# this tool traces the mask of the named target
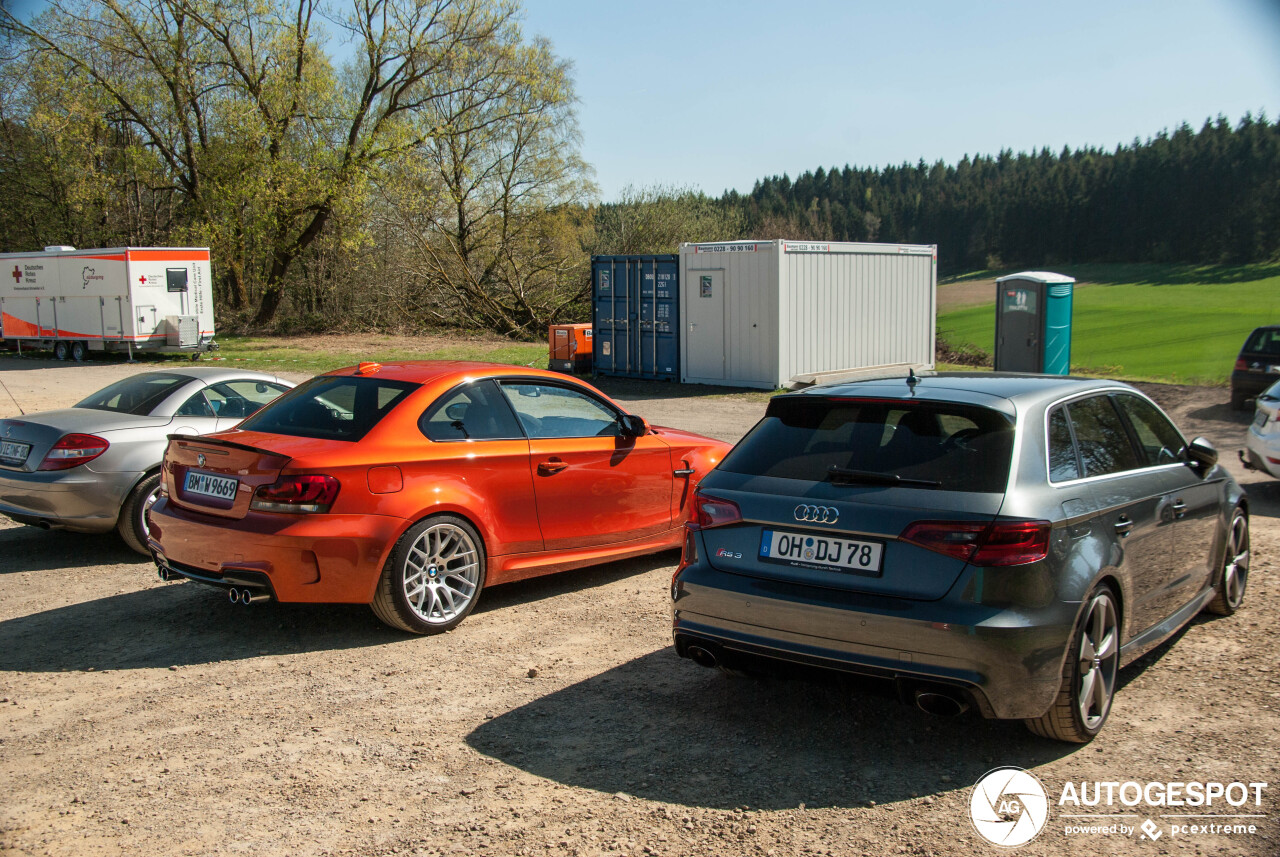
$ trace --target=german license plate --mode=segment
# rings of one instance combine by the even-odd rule
[[[862,574],[878,574],[881,568],[883,544],[875,541],[854,540],[797,532],[763,530],[759,558],[764,561],[820,570],[849,571]]]
[[[184,491],[188,494],[203,496],[225,500],[233,500],[238,486],[238,480],[195,471],[188,471],[184,481]]]
[[[0,441],[0,459],[11,462],[20,463],[25,461],[31,449],[31,444],[11,441]]]

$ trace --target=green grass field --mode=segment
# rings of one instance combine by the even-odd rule
[[[1280,270],[1275,266],[1258,266],[1190,268],[1177,266],[1094,266],[1059,269],[1086,284],[1074,293],[1071,357],[1072,373],[1128,379],[1211,385],[1226,385],[1237,354],[1247,334],[1259,324],[1280,323]],[[992,353],[994,346],[994,303],[961,309],[938,315],[940,336],[953,344],[968,343]]]
[[[405,338],[387,336],[363,335],[354,343],[351,337],[272,338],[268,337],[217,337],[220,349],[211,356],[265,371],[292,371],[320,373],[366,361],[389,362],[400,360],[474,360],[516,365],[531,365],[545,368],[548,356],[546,342],[518,343],[496,337],[469,338],[460,333],[458,341],[446,344],[439,337],[420,348],[406,347]]]

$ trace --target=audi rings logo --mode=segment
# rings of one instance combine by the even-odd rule
[[[794,509],[794,516],[797,521],[814,523],[833,524],[837,522],[839,515],[838,509],[832,507],[801,504]]]
[[[991,844],[1007,847],[1020,846],[1034,839],[1043,829],[1048,819],[1049,808],[1047,795],[1043,786],[1034,775],[1018,767],[1001,767],[988,772],[975,784],[971,796],[970,815],[975,830]]]

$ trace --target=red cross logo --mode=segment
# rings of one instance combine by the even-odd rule
[[[15,279],[15,283],[21,282],[22,274],[20,270],[18,265],[15,264],[14,271],[13,269],[12,275]]]
[[[143,275],[139,277],[139,281],[140,285],[145,285],[147,280],[146,276],[144,275]]]

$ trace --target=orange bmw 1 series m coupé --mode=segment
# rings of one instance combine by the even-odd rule
[[[731,445],[685,431],[650,426],[583,382],[547,371],[469,362],[405,362],[393,364],[364,363],[315,377],[268,405],[234,429],[204,436],[171,435],[163,466],[163,493],[149,512],[149,546],[163,580],[187,579],[227,589],[231,601],[369,603],[381,621],[404,631],[427,634],[451,630],[472,611],[484,586],[680,547],[698,482],[725,454]]]

